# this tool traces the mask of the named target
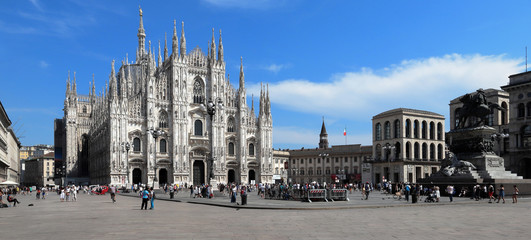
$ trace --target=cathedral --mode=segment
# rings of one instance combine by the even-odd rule
[[[75,72],[72,80],[68,75],[64,105],[64,118],[56,120],[55,128],[56,150],[60,148],[62,165],[69,183],[84,178],[91,184],[111,184],[120,185],[144,183],[161,185],[166,183],[211,184],[234,182],[241,183],[273,182],[272,149],[272,118],[268,87],[263,86],[260,93],[258,115],[254,111],[254,100],[248,106],[242,62],[240,66],[238,90],[233,87],[226,72],[221,30],[217,46],[213,31],[206,55],[199,47],[187,52],[184,25],[178,38],[175,20],[172,39],[171,53],[169,53],[166,40],[162,51],[159,43],[157,55],[149,42],[146,50],[146,35],[143,25],[143,12],[139,9],[138,45],[135,61],[130,62],[126,56],[117,72],[113,60],[108,83],[97,95],[93,76],[90,93],[84,96],[77,93]]]

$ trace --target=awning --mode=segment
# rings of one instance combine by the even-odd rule
[[[10,181],[3,181],[5,182],[1,182],[0,185],[20,185],[16,182]]]

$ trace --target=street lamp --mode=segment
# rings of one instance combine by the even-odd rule
[[[386,157],[388,162],[388,166],[387,179],[389,182],[390,178],[391,167],[390,162],[390,157],[392,150],[396,149],[394,148],[396,147],[388,143],[387,142],[383,148],[384,149],[386,153]]]
[[[210,145],[210,151],[207,162],[207,184],[209,185],[211,184],[211,180],[213,177],[213,163],[214,159],[213,154],[213,122],[213,118],[216,113],[216,109],[219,108],[219,110],[223,110],[223,103],[221,99],[217,97],[217,104],[216,104],[211,100],[213,99],[209,99],[205,107],[204,103],[201,104],[202,108],[206,108],[207,113],[210,117],[211,122],[210,127],[209,139]]]
[[[130,182],[129,171],[128,152],[129,151],[131,146],[129,142],[124,142],[126,143],[123,143],[124,148],[125,146],[126,154],[126,164],[127,178],[126,187],[129,187],[127,186]]]
[[[505,138],[509,137],[509,134],[503,133],[495,133],[491,135],[491,139],[492,141],[496,141],[498,144],[498,155],[501,155],[501,146],[500,141]]]
[[[160,129],[155,129],[151,128],[147,130],[147,133],[152,134],[152,135],[154,139],[154,162],[153,166],[154,170],[154,175],[152,187],[154,188],[155,181],[157,181],[157,170],[156,153],[157,149],[156,148],[156,139],[160,136],[165,135],[165,133],[164,131]]]

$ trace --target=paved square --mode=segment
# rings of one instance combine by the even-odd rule
[[[80,194],[78,202],[60,202],[58,195],[52,193],[44,200],[35,200],[33,196],[17,196],[22,204],[14,208],[0,209],[0,239],[171,239],[528,239],[531,227],[531,199],[521,199],[518,204],[512,204],[510,199],[506,204],[491,204],[463,199],[454,204],[431,204],[413,206],[404,202],[394,205],[375,196],[372,205],[361,205],[363,201],[356,199],[350,200],[351,205],[360,204],[358,207],[339,209],[300,210],[239,209],[182,202],[155,200],[155,210],[140,210],[141,199],[135,197],[117,196],[117,203],[113,204],[108,196],[92,196]],[[263,204],[259,201],[273,201],[277,204],[284,201],[266,200],[250,197],[249,206]],[[228,198],[219,198],[214,200],[201,199],[198,201],[228,202]],[[184,201],[188,197],[186,193],[181,193],[176,198]],[[310,206],[311,203],[289,202],[304,207]],[[164,194],[159,194],[161,198],[168,198]],[[35,206],[29,207],[32,202]]]

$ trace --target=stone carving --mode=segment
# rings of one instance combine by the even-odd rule
[[[450,152],[449,153],[449,159],[450,163],[449,165],[447,161],[446,166],[442,168],[440,172],[445,175],[448,176],[452,176],[460,172],[465,169],[469,169],[476,170],[477,168],[471,163],[467,161],[458,160],[456,155],[454,153]]]
[[[485,95],[483,89],[479,89],[474,93],[465,95],[459,99],[463,104],[463,106],[458,113],[459,119],[459,123],[456,129],[461,129],[469,127],[476,127],[485,125],[484,118],[489,114],[490,114],[492,109],[495,108],[499,110],[505,110],[497,104],[488,102]],[[469,117],[475,117],[479,120],[473,124],[469,123],[465,125]]]

